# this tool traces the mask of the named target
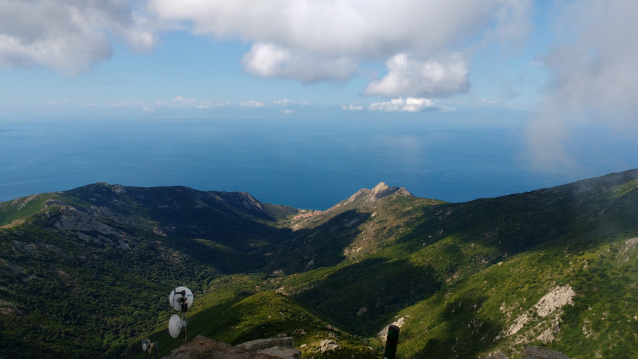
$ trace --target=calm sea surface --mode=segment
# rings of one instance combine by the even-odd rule
[[[245,191],[265,202],[290,205],[300,208],[325,209],[362,188],[371,188],[379,182],[405,187],[415,195],[456,202],[526,191],[566,183],[579,179],[638,167],[638,147],[632,137],[590,128],[575,131],[568,148],[584,168],[578,173],[544,172],[531,169],[525,159],[524,126],[496,126],[465,128],[461,126],[429,126],[420,121],[350,121],[291,119],[249,119],[98,121],[0,121],[0,202],[36,193],[65,190],[99,181],[136,186],[183,185],[202,190]]]

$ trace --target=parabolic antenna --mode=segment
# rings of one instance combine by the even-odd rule
[[[142,341],[142,347],[143,351],[151,352],[151,343],[149,339],[145,338],[143,338]]]
[[[183,323],[179,316],[175,314],[170,319],[168,327],[169,331],[169,335],[170,334],[172,338],[178,338],[180,335],[182,331]]]
[[[192,306],[194,298],[191,290],[186,287],[181,286],[174,289],[169,295],[169,303],[175,310],[180,311],[185,311]],[[185,308],[181,307],[183,303],[187,307]]]

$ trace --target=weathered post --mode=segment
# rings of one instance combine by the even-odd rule
[[[384,355],[384,359],[396,359],[396,354],[398,343],[400,328],[396,325],[390,325],[388,329],[385,350]]]

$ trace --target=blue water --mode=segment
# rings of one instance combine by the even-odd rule
[[[540,171],[531,167],[525,159],[525,128],[523,124],[490,126],[463,126],[402,119],[394,120],[290,119],[215,119],[179,120],[0,121],[0,202],[36,193],[65,190],[99,181],[137,186],[182,185],[202,190],[245,191],[265,202],[289,205],[300,208],[325,209],[362,188],[370,188],[380,182],[405,187],[417,196],[457,202],[521,192],[570,182],[579,179],[638,167],[638,146],[631,136],[593,128],[577,129],[569,143],[569,149],[584,167],[577,173]]]

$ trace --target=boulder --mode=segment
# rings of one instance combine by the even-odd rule
[[[508,359],[506,355],[503,353],[499,351],[486,358],[489,359]]]
[[[291,337],[266,339],[251,341],[235,346],[220,342],[215,341],[202,336],[197,336],[196,338],[180,347],[173,350],[170,355],[164,358],[171,359],[301,359],[301,351],[294,349],[294,339]]]
[[[523,351],[521,355],[520,359],[570,359],[565,354],[555,351],[546,348],[533,346],[534,347],[526,347]]]

